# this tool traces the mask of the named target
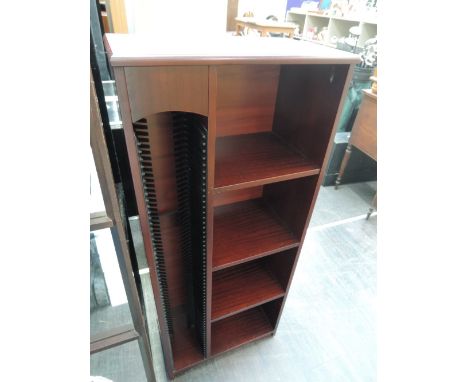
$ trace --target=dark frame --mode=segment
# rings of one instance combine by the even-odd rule
[[[113,178],[111,165],[104,135],[102,121],[92,73],[90,73],[90,142],[106,211],[92,214],[90,218],[90,230],[110,228],[124,285],[133,322],[133,326],[124,326],[90,338],[90,353],[93,354],[134,340],[138,340],[146,377],[149,382],[156,382],[155,372],[153,367],[151,350],[137,288],[133,274],[132,265],[127,244],[125,230],[121,216],[118,198]]]

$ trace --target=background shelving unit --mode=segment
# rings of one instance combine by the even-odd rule
[[[242,39],[233,37],[211,55],[180,52],[175,58],[172,50],[162,51],[157,41],[134,40],[142,37],[127,35],[106,35],[106,45],[114,71],[146,252],[155,296],[166,368],[169,378],[204,360],[247,343],[275,333],[289,288],[321,181],[339,109],[352,74],[352,67],[360,60],[357,56],[319,46],[303,51],[307,43],[283,39]],[[179,132],[197,130],[202,126],[201,134],[186,136]],[[201,225],[206,231],[195,231]]]
[[[292,7],[287,13],[286,20],[297,24],[299,28],[300,39],[307,41],[311,41],[331,46],[335,46],[331,38],[336,35],[337,39],[349,36],[349,28],[355,26],[359,26],[361,30],[361,34],[358,40],[357,46],[362,48],[367,40],[377,35],[377,22],[374,18],[368,17],[359,18],[355,16],[343,17],[319,14]],[[328,27],[328,35],[324,41],[310,40],[307,35],[308,30],[314,27],[318,27],[319,32],[324,27]]]

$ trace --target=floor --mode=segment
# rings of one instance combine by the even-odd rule
[[[365,218],[376,189],[376,181],[356,184],[342,185],[337,191],[332,187],[322,187],[316,205],[289,294],[276,335],[253,343],[227,353],[194,368],[177,377],[174,381],[224,381],[299,381],[332,382],[376,381],[375,301],[376,285],[376,242],[377,214],[373,214],[369,220]],[[116,382],[146,381],[137,352],[138,346],[133,342],[133,348],[112,349],[91,360],[92,375],[102,375]],[[158,382],[167,381],[163,363],[162,352],[158,333],[155,308],[147,270],[142,268],[141,273],[155,366]],[[135,235],[136,245],[141,246],[141,235]],[[133,219],[131,228],[138,228],[138,220]]]

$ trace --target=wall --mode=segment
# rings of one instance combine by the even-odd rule
[[[224,34],[226,29],[227,5],[227,0],[180,0],[176,1],[166,0],[125,0],[126,4],[129,33],[154,33],[165,36],[184,35]]]

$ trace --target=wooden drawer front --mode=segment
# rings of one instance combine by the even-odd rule
[[[162,66],[160,67],[129,67],[125,68],[125,73],[132,118],[133,122],[159,112],[172,111],[177,111],[192,112],[207,116],[208,114],[208,66]]]
[[[364,95],[352,132],[350,143],[368,155],[375,160],[377,160],[377,130],[376,101]]]

